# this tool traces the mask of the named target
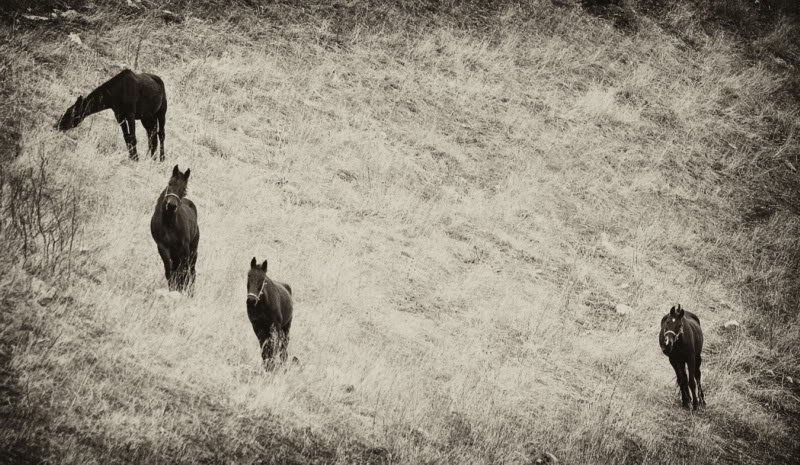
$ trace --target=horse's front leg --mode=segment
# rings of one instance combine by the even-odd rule
[[[133,114],[123,113],[115,113],[116,118],[121,128],[125,142],[129,152],[129,157],[131,160],[138,161],[138,156],[136,148],[137,143],[135,135],[135,118]]]
[[[177,260],[174,268],[173,277],[174,285],[176,289],[182,291],[185,289],[187,282],[187,262],[184,256],[181,259]]]
[[[188,246],[182,248],[182,258],[180,266],[181,281],[180,285],[191,294],[194,281],[194,265],[193,254]]]
[[[173,268],[171,259],[170,254],[167,248],[159,244],[157,247],[158,248],[158,252],[162,260],[164,265],[164,269],[165,277],[169,283],[170,282]]]
[[[185,280],[184,265],[185,260],[177,253],[171,255],[175,258],[171,262],[171,266],[170,289],[175,290],[181,291]]]
[[[268,328],[260,328],[256,332],[260,344],[262,360],[265,370],[270,371],[274,368],[274,361],[273,359],[275,347],[275,340],[272,325]]]
[[[676,374],[677,382],[679,386],[681,394],[682,403],[683,407],[688,408],[690,403],[690,397],[689,393],[687,376],[686,374],[685,363],[682,361],[670,359],[670,362],[673,367]]]

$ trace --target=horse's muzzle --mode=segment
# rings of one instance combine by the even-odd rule
[[[666,355],[670,355],[673,351],[675,346],[674,341],[666,341],[664,345],[661,346],[662,352]]]
[[[257,298],[252,295],[248,295],[246,301],[247,305],[249,306],[253,306],[257,304],[258,300]]]
[[[178,206],[178,204],[177,203],[168,201],[168,202],[165,203],[165,207],[164,207],[166,211],[171,212],[171,213],[176,211]]]

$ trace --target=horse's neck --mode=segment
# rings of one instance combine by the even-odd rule
[[[108,102],[108,99],[104,97],[105,93],[102,88],[98,88],[89,94],[84,101],[83,112],[83,116],[85,117],[98,112],[111,108],[111,102]]]
[[[168,226],[173,226],[177,223],[178,213],[177,208],[175,212],[169,213],[164,207],[165,197],[162,193],[156,208],[161,211],[161,221],[163,225]]]
[[[177,224],[178,215],[176,211],[172,213],[167,212],[166,210],[162,209],[162,223],[163,225],[172,227]]]

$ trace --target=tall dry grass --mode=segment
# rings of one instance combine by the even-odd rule
[[[3,440],[35,443],[43,460],[67,463],[253,463],[529,463],[545,450],[567,463],[644,463],[791,462],[796,455],[796,390],[780,382],[797,369],[795,350],[750,336],[760,322],[747,309],[750,295],[730,285],[748,280],[739,274],[762,269],[761,281],[777,268],[746,268],[762,230],[739,226],[742,190],[734,181],[755,163],[736,137],[763,137],[751,114],[790,117],[769,99],[780,85],[780,72],[741,60],[735,41],[708,34],[694,51],[654,25],[627,36],[579,10],[542,5],[542,30],[516,23],[481,34],[444,25],[409,30],[358,28],[343,32],[325,21],[272,25],[255,17],[237,24],[193,19],[171,26],[121,21],[82,36],[86,47],[75,47],[54,31],[19,32],[2,48],[12,59],[18,95],[32,102],[17,169],[33,166],[42,153],[59,183],[81,187],[81,206],[90,216],[75,248],[84,259],[73,281],[57,283],[60,298],[42,305],[35,289],[14,304],[15,328],[30,335],[16,345],[10,364],[19,379],[22,405],[34,412],[21,429],[3,428]],[[168,83],[167,163],[126,161],[124,144],[110,114],[95,115],[67,135],[51,130],[53,119],[72,100],[134,61]],[[192,169],[188,196],[198,205],[201,236],[195,297],[168,295],[147,223],[173,164]],[[296,313],[289,350],[301,364],[265,375],[244,307],[246,270],[253,255],[270,260],[270,276],[293,285]],[[660,316],[677,300],[700,315],[707,338],[704,380],[709,408],[695,415],[679,409],[673,374],[655,339]],[[797,332],[796,314],[789,324],[772,326],[781,342]],[[731,317],[745,321],[744,332],[724,334],[719,325]],[[617,303],[632,306],[632,315],[617,315]],[[15,267],[16,282],[26,283],[27,270]]]

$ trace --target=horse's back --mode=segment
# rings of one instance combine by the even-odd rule
[[[700,323],[699,317],[689,311],[685,312],[684,325],[684,331],[692,341],[694,346],[695,352],[698,353],[702,350],[703,344],[703,335]]]
[[[184,198],[181,203],[180,209],[181,211],[181,220],[183,223],[183,228],[189,237],[187,238],[191,243],[193,248],[196,247],[199,237],[199,230],[197,210],[195,205],[191,200]]]
[[[292,294],[292,290],[290,285],[286,283],[277,283],[283,286],[288,292],[291,297]]]
[[[158,76],[153,74],[147,73],[141,73],[141,76],[144,76],[154,81],[162,91],[165,90],[165,86],[163,80]]]
[[[694,314],[690,312],[686,311],[684,314],[684,325],[689,325],[693,330],[702,334],[701,326],[699,318]]]
[[[125,111],[134,111],[137,119],[151,118],[160,112],[166,112],[166,96],[164,83],[158,76],[146,73],[135,73],[127,68],[106,83],[111,91],[112,98],[116,100],[118,105]]]
[[[685,311],[685,316],[690,318],[692,319],[697,323],[698,327],[700,326],[700,322],[699,317],[695,314],[691,312],[687,311]]]
[[[189,208],[192,212],[194,217],[195,223],[197,219],[197,209],[195,205],[190,199],[185,198],[183,199],[182,200],[181,205],[184,206],[184,205]]]
[[[281,323],[285,326],[291,323],[293,312],[293,305],[291,287],[287,284],[274,281],[272,282],[275,291],[278,297],[282,322]]]

